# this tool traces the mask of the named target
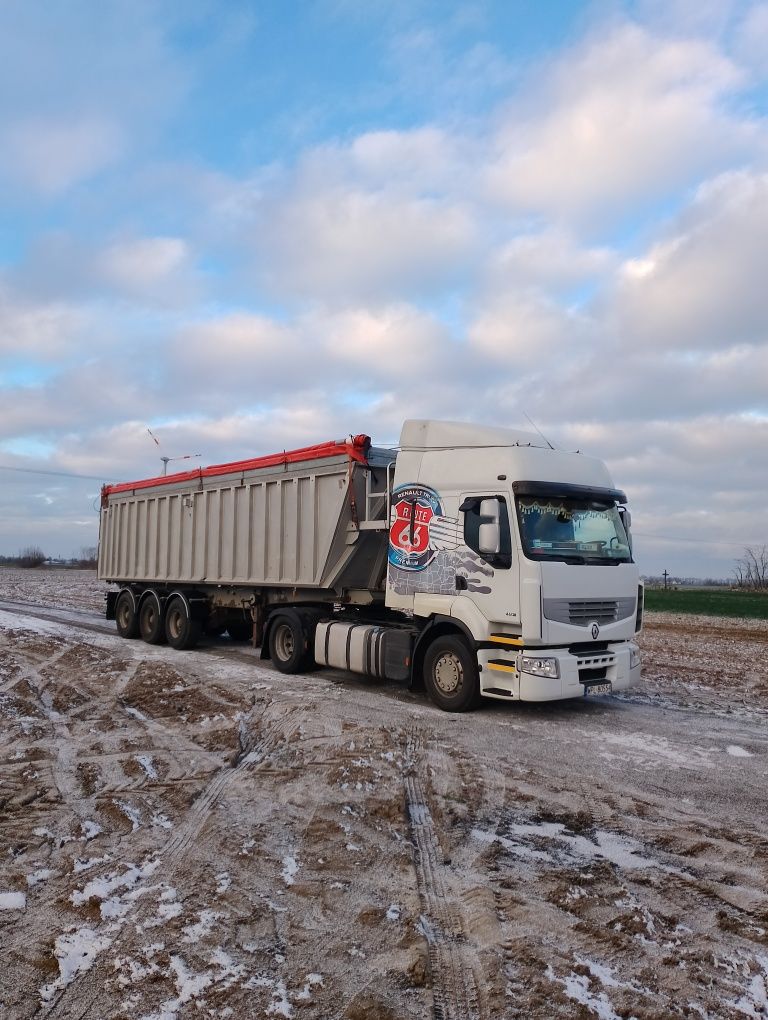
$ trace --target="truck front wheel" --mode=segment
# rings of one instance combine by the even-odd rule
[[[301,672],[307,664],[307,656],[305,650],[306,636],[301,621],[297,616],[278,616],[271,627],[269,634],[269,651],[271,660],[278,670],[284,673],[291,674]]]
[[[461,712],[470,710],[475,707],[479,699],[479,681],[477,665],[469,648],[461,638],[453,636],[443,636],[436,639],[427,650],[424,662],[424,680],[426,689],[431,700],[441,709],[451,712]]]
[[[193,648],[198,642],[201,632],[201,627],[199,622],[191,618],[187,605],[183,598],[175,595],[171,600],[167,608],[165,619],[165,632],[167,640],[170,646],[177,650],[187,650]]]

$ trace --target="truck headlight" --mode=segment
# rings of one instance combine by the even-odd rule
[[[556,658],[550,657],[538,657],[523,655],[521,658],[521,671],[535,675],[553,678],[559,678],[559,673],[558,662]]]
[[[630,669],[633,669],[640,665],[641,659],[640,647],[634,642],[629,642],[630,660]]]

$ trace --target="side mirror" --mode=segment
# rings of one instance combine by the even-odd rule
[[[632,544],[631,525],[632,521],[631,514],[628,508],[624,507],[619,507],[618,512],[622,521],[627,537],[627,539],[630,550],[632,549]]]
[[[481,520],[478,531],[478,547],[481,555],[497,555],[501,548],[500,512],[498,499],[483,499],[480,504],[479,513]]]

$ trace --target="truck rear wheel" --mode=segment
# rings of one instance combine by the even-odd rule
[[[133,639],[139,636],[139,625],[133,595],[129,590],[125,589],[118,594],[115,606],[115,616],[117,631],[122,638]]]
[[[301,620],[295,616],[284,616],[280,615],[273,623],[269,632],[269,646],[270,658],[277,669],[284,673],[291,674],[300,672],[308,666],[308,657],[305,652],[306,636]]]
[[[479,679],[477,665],[469,648],[461,638],[453,636],[437,637],[427,650],[424,662],[424,683],[430,698],[441,709],[451,712],[461,712],[470,710],[475,707],[479,699]]]
[[[169,645],[177,650],[189,650],[197,645],[201,632],[201,627],[199,622],[191,618],[187,604],[181,596],[174,596],[167,607],[165,618],[165,634]]]
[[[141,605],[139,612],[139,631],[143,640],[150,644],[161,644],[165,642],[166,638],[162,612],[159,598],[154,592],[150,592],[145,598]]]

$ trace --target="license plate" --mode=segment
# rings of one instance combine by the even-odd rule
[[[612,690],[612,683],[598,683],[585,686],[585,696],[589,696],[610,694]]]

